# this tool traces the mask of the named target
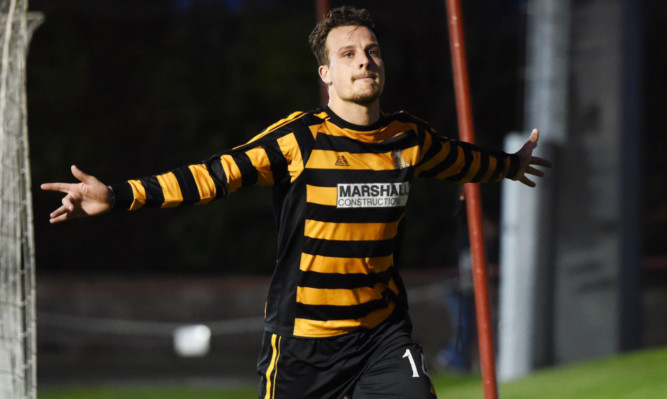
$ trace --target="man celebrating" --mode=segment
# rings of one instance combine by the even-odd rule
[[[533,165],[549,166],[549,162],[532,156],[538,137],[537,130],[516,154],[491,151],[437,135],[429,125],[405,112],[384,113],[379,104],[385,81],[384,65],[370,14],[365,10],[343,7],[332,10],[310,35],[310,44],[319,64],[319,76],[328,89],[329,105],[310,112],[296,112],[277,122],[245,144],[213,156],[207,160],[163,173],[108,186],[73,166],[72,173],[81,183],[43,183],[42,189],[66,193],[61,206],[50,215],[53,223],[77,217],[97,215],[113,208],[130,210],[206,203],[253,184],[271,185],[278,232],[277,262],[267,297],[263,341],[257,369],[261,377],[259,398],[432,398],[436,396],[424,364],[421,347],[412,340],[406,295],[395,258],[412,178],[429,177],[456,182],[495,182],[507,177],[534,187],[526,175],[543,176]]]

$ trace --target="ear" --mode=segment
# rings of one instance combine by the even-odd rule
[[[329,72],[330,72],[328,65],[320,65],[318,69],[318,73],[323,83],[327,85],[327,86],[331,84],[331,80],[329,76]]]

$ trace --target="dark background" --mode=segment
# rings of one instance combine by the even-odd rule
[[[143,0],[31,0],[29,9],[44,12],[46,19],[33,35],[28,60],[28,105],[38,273],[188,274],[270,274],[274,263],[275,231],[268,187],[246,189],[212,205],[164,210],[144,210],[134,213],[118,212],[53,226],[48,224],[48,214],[60,204],[60,195],[38,191],[40,182],[73,180],[68,169],[71,163],[109,183],[161,172],[184,164],[201,161],[216,152],[243,143],[274,122],[296,110],[310,110],[319,105],[317,66],[306,39],[316,21],[314,2],[265,0]],[[406,110],[430,122],[441,134],[457,137],[457,129],[444,1],[350,1],[346,3],[369,8],[375,20],[387,70],[387,83],[382,101],[384,111]],[[468,62],[478,145],[501,149],[505,133],[522,130],[525,1],[478,0],[464,3]],[[663,240],[667,233],[667,208],[663,130],[666,56],[664,51],[666,2],[644,0],[642,66],[643,97],[642,228],[644,256],[660,260],[667,255]],[[403,258],[404,268],[427,268],[453,265],[456,242],[454,211],[459,187],[448,183],[417,180],[411,193]],[[493,224],[499,220],[499,185],[483,186],[485,214]],[[496,255],[491,247],[488,255],[493,263]],[[344,2],[331,1],[332,8]]]

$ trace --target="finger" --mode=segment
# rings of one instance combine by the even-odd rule
[[[537,143],[533,141],[532,140],[532,135],[531,138],[527,141],[526,141],[521,149],[523,151],[526,153],[530,154],[537,146]]]
[[[44,183],[39,187],[43,190],[48,191],[57,191],[66,193],[70,191],[71,183]]]
[[[95,180],[96,179],[92,176],[80,170],[76,165],[72,165],[71,167],[71,171],[74,177],[78,179],[80,181],[84,183],[91,183],[91,180]]]
[[[61,206],[49,215],[51,223],[53,223],[55,219],[56,220],[65,220],[63,216],[63,214],[65,218],[68,212],[67,208],[65,206]]]
[[[528,173],[539,177],[543,177],[544,176],[544,172],[541,171],[530,166],[526,169],[525,173]]]
[[[552,163],[550,161],[537,157],[532,157],[531,162],[529,163],[534,164],[540,166],[548,167],[552,167]]]
[[[532,188],[536,187],[536,184],[525,176],[523,176],[518,180],[522,183]]]
[[[532,134],[528,141],[527,140],[519,151],[519,153],[521,153],[527,156],[529,156],[537,146],[537,142],[532,140],[534,140],[534,136]]]
[[[529,140],[530,141],[536,144],[538,144],[537,143],[539,139],[539,130],[536,128],[534,128],[531,133]]]
[[[61,222],[68,220],[69,216],[69,214],[67,213],[63,213],[51,218],[50,221],[51,224],[53,224]]]
[[[75,208],[74,204],[72,201],[71,197],[69,195],[64,197],[63,196],[62,202],[63,206],[70,212],[73,212]]]

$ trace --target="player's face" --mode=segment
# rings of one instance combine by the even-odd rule
[[[381,57],[379,44],[373,32],[368,28],[361,26],[343,26],[332,29],[328,34],[325,45],[329,60],[329,64],[320,66],[319,72],[323,82],[329,86],[329,95],[332,100],[340,100],[367,105],[377,101],[382,93],[385,79],[384,63]]]

